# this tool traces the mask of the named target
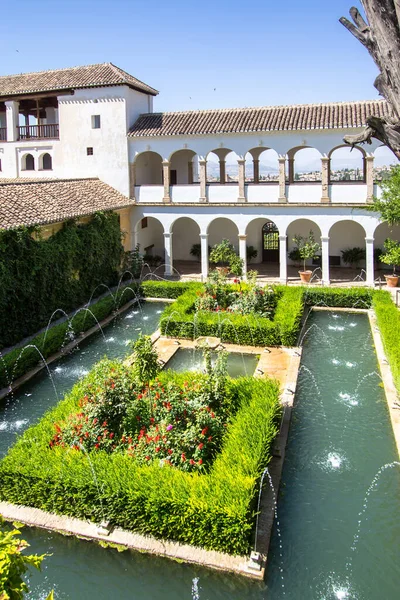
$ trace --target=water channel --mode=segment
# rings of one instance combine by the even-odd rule
[[[400,498],[400,468],[388,466],[398,459],[377,367],[367,315],[318,311],[310,316],[308,326],[315,325],[305,337],[302,361],[278,507],[282,546],[281,560],[276,530],[273,537],[266,583],[256,583],[234,576],[128,551],[120,553],[112,549],[103,549],[94,543],[26,527],[23,532],[33,552],[53,554],[45,560],[42,573],[32,573],[30,577],[30,600],[44,599],[50,589],[55,589],[55,599],[185,600],[290,600],[397,600],[400,581],[399,557],[400,523],[398,517]],[[134,338],[139,329],[151,333],[156,327],[161,305],[146,304],[142,314],[135,309],[104,331],[108,344],[99,336],[51,368],[60,396],[102,355],[119,356],[126,354],[125,340]],[[0,411],[0,452],[4,453],[19,434],[56,402],[51,384],[45,376],[38,376],[15,395],[15,400]],[[367,489],[384,466],[369,494]]]

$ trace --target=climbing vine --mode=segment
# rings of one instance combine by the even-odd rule
[[[19,228],[0,232],[0,348],[10,345],[37,331],[46,325],[51,313],[59,307],[68,312],[87,301],[95,288],[100,284],[113,285],[117,282],[123,251],[118,215],[110,212],[104,213],[98,212],[88,223],[82,224],[72,220],[65,223],[62,229],[48,239],[42,239],[39,228]],[[100,287],[97,295],[105,291]]]

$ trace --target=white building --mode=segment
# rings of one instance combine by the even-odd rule
[[[109,63],[99,65],[0,77],[0,181],[27,178],[73,179],[98,177],[130,200],[127,243],[131,248],[137,243],[148,252],[161,255],[166,262],[166,275],[172,275],[174,262],[190,261],[192,244],[200,243],[202,251],[201,274],[208,274],[208,246],[229,237],[246,263],[246,245],[253,245],[258,251],[257,262],[263,262],[284,283],[287,279],[288,255],[295,234],[307,234],[311,229],[321,242],[323,282],[330,283],[330,266],[340,265],[341,249],[358,246],[366,249],[367,283],[374,283],[374,247],[381,247],[389,232],[386,224],[380,224],[378,216],[364,208],[379,191],[373,179],[375,154],[380,152],[377,141],[366,148],[355,149],[349,160],[348,172],[335,158],[346,134],[359,132],[370,114],[386,115],[389,109],[384,101],[374,101],[164,113],[153,113],[153,97],[159,92]],[[310,168],[297,167],[303,154],[308,152]],[[260,176],[266,168],[269,177]],[[330,181],[330,169],[336,173]]]

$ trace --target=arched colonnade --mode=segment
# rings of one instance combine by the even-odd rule
[[[386,224],[382,224],[377,217],[371,214],[329,214],[316,215],[294,214],[261,214],[241,215],[218,213],[190,215],[181,213],[173,214],[169,211],[152,213],[148,210],[132,224],[134,244],[139,243],[142,250],[154,247],[154,253],[162,256],[165,264],[165,276],[172,276],[174,269],[174,257],[179,254],[178,260],[191,260],[190,251],[194,244],[200,244],[201,252],[201,273],[203,281],[208,275],[209,269],[208,248],[227,237],[234,245],[243,261],[245,274],[247,270],[246,246],[252,244],[257,250],[259,260],[276,265],[280,283],[286,283],[288,278],[288,253],[294,246],[293,237],[298,234],[305,236],[312,230],[321,248],[321,266],[323,284],[330,285],[330,267],[337,264],[334,259],[340,259],[341,250],[356,246],[365,248],[365,259],[366,280],[369,285],[374,284],[374,246],[382,247],[385,238],[392,234]],[[395,234],[400,241],[400,228]]]

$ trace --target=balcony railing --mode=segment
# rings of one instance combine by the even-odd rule
[[[7,139],[7,128],[5,127],[0,127],[0,141],[6,141]]]
[[[18,140],[37,139],[49,139],[47,138],[58,139],[59,137],[59,124],[44,124],[40,125],[18,126]]]

